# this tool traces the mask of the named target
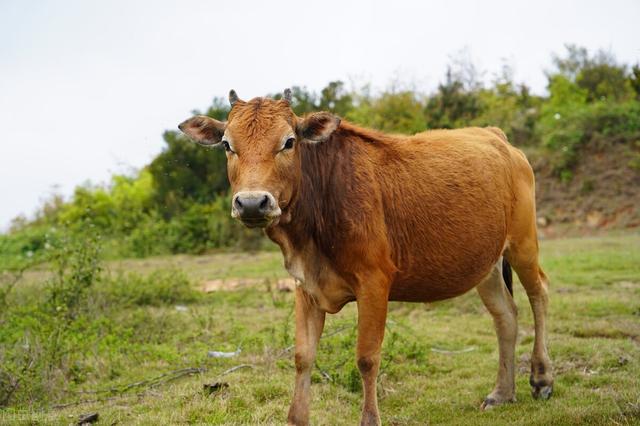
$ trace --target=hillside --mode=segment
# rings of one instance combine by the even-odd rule
[[[546,237],[554,237],[566,235],[583,235],[615,230],[636,229],[640,227],[640,168],[637,164],[640,154],[640,139],[635,141],[635,146],[629,143],[617,143],[614,139],[602,144],[591,143],[581,151],[570,180],[563,181],[555,174],[548,158],[534,153],[529,154],[537,179],[537,199],[538,223],[540,233]]]

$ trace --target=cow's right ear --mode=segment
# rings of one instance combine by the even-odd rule
[[[221,141],[227,124],[219,121],[207,116],[199,115],[191,118],[181,123],[178,128],[190,138],[199,144],[207,146],[213,146],[219,144]]]

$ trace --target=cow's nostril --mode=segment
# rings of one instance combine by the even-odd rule
[[[267,209],[269,202],[268,196],[266,195],[264,195],[259,205],[260,210],[264,211],[265,210]]]
[[[240,201],[239,197],[236,197],[234,202],[236,207],[236,208],[241,209],[243,206],[242,202]]]

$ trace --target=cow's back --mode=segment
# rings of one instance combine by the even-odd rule
[[[474,287],[487,275],[502,253],[505,244],[513,199],[512,180],[513,162],[517,161],[514,148],[510,146],[499,129],[468,128],[457,130],[442,130],[426,132],[387,144],[379,152],[383,166],[377,168],[377,177],[381,185],[385,219],[392,258],[398,269],[391,291],[391,300],[425,301],[438,300],[456,296]]]

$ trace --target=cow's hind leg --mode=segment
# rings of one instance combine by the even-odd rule
[[[527,294],[532,309],[535,329],[535,338],[531,361],[531,370],[530,381],[533,397],[545,399],[550,398],[553,387],[553,378],[551,364],[547,351],[546,340],[546,319],[548,300],[548,280],[538,262],[538,244],[536,224],[536,216],[534,182],[533,172],[528,165],[521,167],[521,179],[516,179],[514,189],[517,201],[513,206],[510,228],[508,247],[504,255],[517,274]]]
[[[477,286],[477,290],[485,306],[492,315],[497,335],[499,347],[499,366],[496,385],[494,389],[485,399],[481,408],[486,409],[507,402],[515,402],[515,348],[517,336],[517,309],[512,297],[504,281],[502,271],[502,258],[490,274],[481,284]]]
[[[519,277],[528,297],[533,312],[535,336],[531,362],[530,384],[532,388],[532,394],[534,398],[548,399],[552,395],[553,385],[553,379],[551,363],[547,350],[546,341],[546,320],[548,301],[548,279],[538,263],[537,252],[537,242],[531,242],[527,245],[513,245],[509,250],[508,259]]]

